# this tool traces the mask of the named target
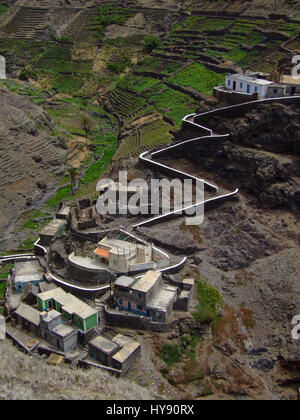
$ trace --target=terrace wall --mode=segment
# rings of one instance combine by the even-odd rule
[[[104,312],[105,319],[107,324],[112,326],[116,326],[133,329],[146,330],[157,332],[167,332],[179,324],[179,320],[175,320],[171,322],[167,323],[153,322],[149,319],[144,317],[131,314],[123,313],[121,311],[117,311],[109,309],[105,305],[103,314]]]
[[[254,109],[261,104],[267,104],[278,103],[285,104],[296,103],[300,102],[300,96],[293,96],[289,97],[277,98],[272,98],[253,101],[221,108],[211,111],[206,112],[195,116],[194,120],[196,123],[208,125],[210,121],[210,118],[216,116],[228,118],[234,118],[245,115],[245,113]]]

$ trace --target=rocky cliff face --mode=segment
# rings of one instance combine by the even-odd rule
[[[206,169],[213,172],[235,187],[240,188],[256,197],[263,208],[286,207],[292,209],[299,209],[300,201],[300,106],[294,105],[269,104],[271,105],[262,105],[238,118],[227,118],[215,117],[208,121],[208,125],[213,128],[214,132],[224,134],[231,133],[230,141],[200,142],[196,149],[197,153],[187,152],[188,158],[202,166]]]

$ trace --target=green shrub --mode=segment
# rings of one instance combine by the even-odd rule
[[[1,299],[5,296],[6,290],[6,284],[7,283],[4,282],[0,283],[0,299]]]
[[[168,366],[172,366],[176,363],[180,362],[182,351],[180,346],[176,344],[164,344],[162,348],[160,355],[160,356],[165,362]]]
[[[210,322],[216,321],[219,314],[224,305],[223,297],[222,296],[217,288],[211,285],[202,279],[199,279],[197,283],[197,294],[199,302],[193,315],[197,322],[201,324],[212,323]]]
[[[7,279],[9,275],[10,271],[14,266],[13,264],[7,264],[3,266],[1,266],[0,275],[0,279]]]
[[[6,12],[8,8],[8,7],[1,2],[0,5],[0,16]]]
[[[59,92],[69,94],[78,94],[79,91],[82,86],[83,82],[82,78],[78,78],[70,76],[63,75],[60,75],[56,76],[55,81],[53,87],[55,89]]]
[[[32,67],[28,65],[29,66],[25,66],[21,71],[19,77],[20,80],[25,81],[29,80],[30,78],[36,80],[38,75],[36,70],[32,69]]]
[[[144,52],[149,53],[151,53],[154,49],[158,48],[161,44],[161,39],[154,35],[149,34],[151,35],[147,35],[144,39],[144,44],[143,48]]]

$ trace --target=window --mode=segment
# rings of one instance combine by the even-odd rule
[[[258,91],[258,87],[256,85],[254,90],[256,94]]]
[[[119,299],[119,304],[122,305],[123,303],[123,299]]]
[[[231,81],[229,79],[228,81],[228,86],[232,85],[231,84]]]
[[[278,93],[278,89],[274,89],[274,94],[277,94]]]
[[[243,83],[241,81],[240,85],[240,89],[244,88],[243,87]]]
[[[138,304],[137,305],[137,309],[138,311],[142,311],[142,306]]]

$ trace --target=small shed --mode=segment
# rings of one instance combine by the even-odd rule
[[[141,350],[141,346],[139,343],[132,340],[132,341],[128,343],[120,350],[114,355],[112,357],[112,364],[113,368],[120,370],[122,375],[123,375],[128,372],[128,371],[133,365],[135,363],[137,358],[140,354]]]
[[[23,328],[37,335],[40,335],[40,312],[32,307],[23,303],[21,303],[17,308],[14,313],[15,318],[17,323],[23,327],[21,328]]]
[[[77,344],[78,331],[70,326],[63,323],[61,318],[61,314],[55,310],[52,310],[48,312],[44,311],[45,312],[40,313],[40,320],[41,336],[51,344],[61,349],[65,353],[75,348]]]
[[[120,346],[114,342],[105,338],[101,336],[97,336],[96,338],[89,342],[89,355],[98,361],[102,364],[106,366],[111,366],[112,362],[112,356],[116,353],[117,353],[120,348]]]
[[[186,278],[182,280],[182,286],[183,290],[192,290],[195,284],[195,280],[192,278]]]
[[[60,236],[62,233],[66,224],[66,220],[62,219],[58,219],[54,218],[51,222],[42,229],[40,233],[40,245],[49,246],[52,240],[55,236]]]
[[[25,261],[15,263],[14,280],[14,286],[17,293],[22,293],[25,288],[28,284],[33,284],[37,286],[43,279],[43,269],[38,259],[35,260]]]

